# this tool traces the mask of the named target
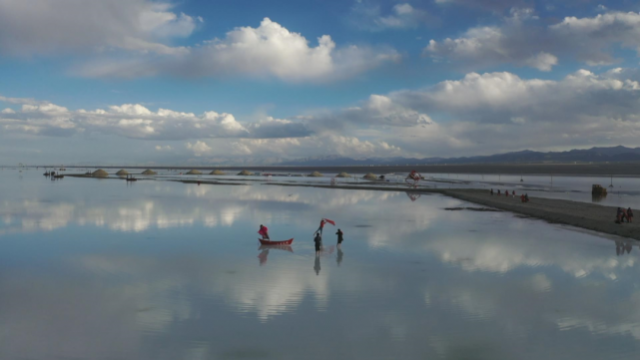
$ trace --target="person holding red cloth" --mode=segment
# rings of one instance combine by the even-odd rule
[[[258,232],[262,237],[262,239],[270,240],[269,234],[268,233],[268,229],[266,226],[262,225],[260,225],[260,229]]]
[[[318,234],[322,235],[323,231],[323,229],[326,223],[333,224],[331,225],[335,226],[335,222],[329,219],[323,218],[320,223],[319,227],[314,234]]]

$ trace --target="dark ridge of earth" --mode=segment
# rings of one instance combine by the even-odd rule
[[[488,164],[444,165],[402,165],[392,166],[388,165],[376,166],[242,166],[152,166],[151,169],[162,170],[189,170],[193,169],[210,171],[215,169],[233,171],[247,170],[262,172],[297,173],[308,173],[314,171],[318,171],[322,173],[334,173],[345,172],[353,174],[359,174],[372,173],[376,174],[405,173],[415,170],[423,174],[436,173],[444,174],[525,175],[552,175],[597,176],[629,176],[640,177],[640,163],[596,163],[592,164]],[[67,168],[93,168],[114,169],[118,168],[135,169],[148,169],[150,165],[142,166],[104,166],[96,165],[94,166],[67,166]]]

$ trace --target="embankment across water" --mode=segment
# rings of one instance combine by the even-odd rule
[[[275,184],[268,185],[293,186],[310,186],[324,188],[331,188],[390,191],[400,191],[416,193],[437,193],[474,203],[520,214],[554,223],[564,224],[604,233],[640,240],[640,222],[633,223],[615,224],[616,208],[612,207],[567,200],[531,197],[529,203],[522,203],[519,197],[511,197],[492,195],[487,190],[467,189],[404,189],[381,186],[340,186]]]
[[[531,197],[529,203],[522,203],[519,197],[511,197],[492,195],[487,190],[469,189],[443,189],[407,188],[383,183],[366,185],[352,185],[340,184],[333,185],[290,183],[265,182],[264,185],[277,186],[310,187],[332,189],[358,190],[397,191],[420,194],[434,193],[448,196],[474,203],[520,214],[554,223],[564,224],[608,234],[640,240],[640,222],[619,224],[615,224],[616,208],[612,207],[567,200]],[[206,180],[168,180],[173,181],[206,185],[245,185],[240,182],[225,182]]]

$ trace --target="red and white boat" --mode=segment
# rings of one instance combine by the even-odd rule
[[[262,239],[258,238],[259,242],[263,245],[291,245],[294,239],[294,238],[288,239],[290,240],[277,241]]]

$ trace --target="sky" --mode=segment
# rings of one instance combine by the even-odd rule
[[[331,156],[364,158],[473,156],[524,150],[551,151],[614,145],[637,146],[640,129],[640,5],[637,1],[565,0],[191,0],[0,0],[0,164],[163,164],[269,164],[294,159]]]

